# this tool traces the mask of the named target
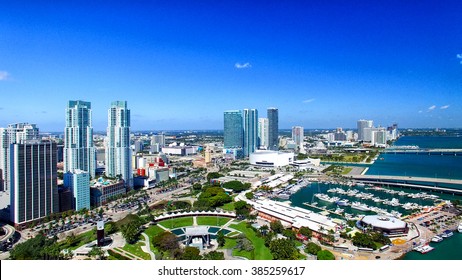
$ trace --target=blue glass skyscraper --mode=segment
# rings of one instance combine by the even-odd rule
[[[258,111],[255,109],[243,109],[244,131],[244,156],[247,157],[257,149],[258,139]]]
[[[242,111],[238,110],[229,110],[224,112],[224,150],[231,150],[242,151],[243,145],[243,124]]]
[[[268,149],[270,150],[277,151],[279,147],[278,134],[278,109],[276,108],[268,108],[267,110],[268,126]]]

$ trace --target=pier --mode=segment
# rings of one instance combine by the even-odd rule
[[[405,176],[392,176],[370,175],[350,175],[349,178],[357,182],[366,183],[376,183],[386,185],[419,189],[430,191],[441,192],[445,193],[462,195],[462,180],[449,179],[437,178],[415,177]],[[442,183],[446,186],[441,186]]]

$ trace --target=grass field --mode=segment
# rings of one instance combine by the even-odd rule
[[[192,226],[193,224],[193,218],[191,217],[180,217],[182,218],[177,218],[166,220],[158,223],[161,225],[167,228],[172,229],[180,227]]]
[[[127,243],[122,249],[129,252],[134,255],[139,257],[145,260],[150,260],[151,258],[149,254],[144,252],[141,248],[141,247],[145,245],[145,243],[144,241],[140,241],[135,244],[129,244]]]
[[[241,222],[241,223],[234,225],[230,225],[230,228],[233,228],[242,232],[252,243],[254,247],[254,257],[249,259],[262,260],[269,260],[273,259],[270,250],[266,247],[264,243],[264,239],[262,238],[257,237],[255,233],[251,228],[247,228],[245,222]],[[236,250],[236,253],[233,249],[233,254],[236,254],[236,255],[240,252]]]
[[[233,211],[235,210],[234,205],[234,201],[233,201],[231,202],[230,202],[226,204],[225,204],[222,206],[220,208],[226,211]]]
[[[226,224],[229,220],[232,220],[229,218],[223,217],[209,216],[206,216],[202,217],[197,217],[197,224],[200,225],[220,226],[222,226]]]
[[[68,245],[66,241],[59,242],[61,250],[62,249],[67,249],[74,250],[92,241],[96,240],[96,233],[92,230],[89,231],[78,235],[77,234],[75,240],[71,246]]]
[[[353,168],[349,167],[344,167],[344,168],[341,174],[344,175],[346,175],[351,172]]]
[[[164,231],[163,229],[156,225],[155,226],[151,226],[143,232],[148,236],[151,241],[155,236]]]

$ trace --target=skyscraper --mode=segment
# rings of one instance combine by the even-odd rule
[[[244,126],[243,124],[244,132],[244,156],[247,157],[257,149],[258,135],[258,111],[255,109],[244,109],[243,114]]]
[[[271,150],[277,151],[279,149],[278,132],[278,109],[276,108],[268,108],[267,110],[268,126],[268,139],[269,137],[268,145],[268,149]]]
[[[366,137],[367,138],[371,138],[365,136],[365,129],[368,128],[372,128],[373,126],[373,121],[371,120],[363,120],[363,119],[357,121],[358,139],[358,141],[364,141]]]
[[[59,206],[58,201],[57,176],[56,144],[51,142],[41,142],[32,140],[30,141],[25,141],[21,144],[17,143],[11,146],[11,154],[10,161],[11,171],[10,212],[11,220],[17,228],[23,227],[29,223],[47,216],[58,211]]]
[[[65,142],[64,140],[64,172],[70,171],[73,172],[77,169],[89,172],[90,175],[93,179],[95,176],[95,148],[93,144],[93,135],[92,120],[91,103],[83,101],[69,101],[66,111]]]
[[[242,150],[243,146],[243,120],[242,111],[238,110],[229,110],[224,112],[224,149],[233,149]]]
[[[73,202],[74,210],[78,211],[82,209],[90,210],[90,177],[88,172],[76,169],[74,172],[68,172],[64,174],[64,185],[72,190],[73,198]]]
[[[295,143],[297,145],[297,149],[302,150],[303,150],[304,132],[304,131],[303,127],[299,126],[296,126],[292,127],[292,139]]]
[[[10,160],[10,145],[16,143],[22,143],[28,140],[38,139],[39,135],[39,130],[35,124],[23,123],[17,123],[13,124],[9,124],[7,128],[0,128],[0,190],[4,191],[8,191],[10,188],[10,178],[9,174],[10,166],[9,168]]]
[[[108,120],[106,148],[106,175],[109,177],[115,177],[119,175],[124,179],[126,186],[131,188],[133,185],[133,176],[131,162],[130,135],[130,111],[127,107],[127,101],[116,101],[111,103],[111,107],[108,111]]]
[[[259,118],[258,121],[258,130],[259,146],[260,148],[267,149],[268,147],[268,139],[269,141],[268,134],[268,118]]]

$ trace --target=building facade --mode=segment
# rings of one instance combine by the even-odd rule
[[[14,124],[9,124],[7,128],[0,128],[0,191],[8,191],[10,188],[10,178],[9,174],[10,166],[10,144],[21,143],[28,140],[33,140],[39,138],[39,130],[35,124],[23,123],[16,123]]]
[[[303,150],[304,132],[304,128],[300,126],[296,126],[292,127],[292,138],[296,145],[297,149],[302,150]]]
[[[59,210],[57,179],[57,169],[56,144],[51,142],[25,141],[22,143],[11,144],[10,171],[11,184],[10,199],[10,218],[16,228],[22,229],[30,223],[41,219]]]
[[[268,126],[268,149],[276,151],[279,150],[278,131],[279,130],[278,123],[278,109],[276,108],[268,108],[267,110]]]
[[[64,186],[72,190],[73,198],[73,206],[74,210],[78,211],[82,209],[90,210],[90,177],[88,172],[76,169],[73,173],[69,171],[64,174]]]
[[[243,117],[244,125],[243,123],[244,132],[243,130],[244,136],[244,157],[248,157],[252,153],[257,150],[258,134],[258,113],[257,109],[243,109]]]
[[[243,118],[242,111],[238,110],[229,110],[224,112],[224,150],[232,151],[236,153],[236,156],[242,155],[243,146],[244,142],[243,133]]]
[[[258,133],[259,145],[258,145],[260,149],[268,149],[269,141],[269,137],[268,133],[269,129],[269,123],[268,118],[259,118],[258,121]]]
[[[89,172],[90,175],[93,179],[95,176],[95,167],[96,163],[95,152],[95,148],[93,144],[93,137],[92,118],[91,103],[83,101],[69,101],[66,111],[66,120],[64,146],[64,172],[70,171],[72,172],[78,169]]]
[[[118,181],[97,181],[90,189],[90,200],[91,206],[98,207],[107,203],[111,199],[120,195],[124,195],[126,193],[125,182],[122,180]]]
[[[130,140],[130,110],[128,109],[126,101],[116,101],[111,103],[111,107],[108,111],[108,120],[106,148],[105,154],[106,164],[106,175],[109,177],[113,177],[120,176],[126,183],[127,187],[132,188],[133,186],[133,177],[131,161],[132,153],[131,155]]]
[[[366,139],[370,138],[370,134],[369,134],[364,130],[367,128],[372,128],[373,126],[373,121],[371,120],[363,120],[363,119],[357,121],[358,139],[358,141],[369,141]]]

